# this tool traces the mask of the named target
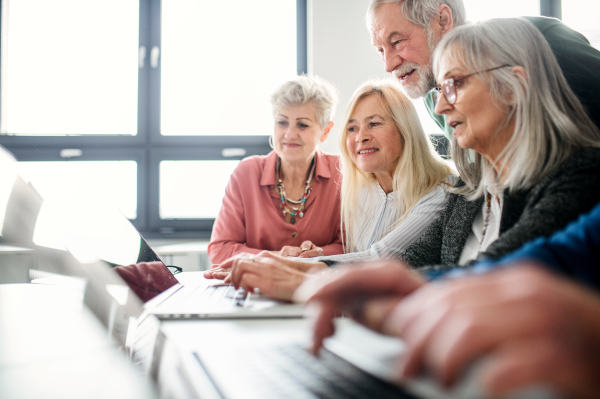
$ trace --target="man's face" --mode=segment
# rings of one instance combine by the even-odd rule
[[[407,95],[414,99],[424,96],[436,85],[432,70],[432,53],[438,41],[433,33],[428,36],[423,27],[416,25],[403,17],[400,4],[390,3],[385,3],[377,11],[374,16],[374,20],[370,29],[372,44],[381,55],[386,71],[391,73],[398,79]]]

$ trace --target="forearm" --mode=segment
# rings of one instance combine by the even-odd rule
[[[343,254],[343,247],[341,243],[334,243],[319,247],[323,250],[323,254],[326,256],[334,256],[339,254]]]

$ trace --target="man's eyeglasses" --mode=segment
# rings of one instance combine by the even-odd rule
[[[504,65],[481,71],[472,73],[464,76],[447,79],[443,82],[441,88],[439,86],[435,89],[439,92],[437,93],[441,92],[444,96],[447,102],[452,105],[456,103],[457,96],[456,89],[456,84],[474,75],[492,71],[498,69],[511,66],[509,65]]]

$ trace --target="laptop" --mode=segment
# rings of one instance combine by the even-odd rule
[[[402,382],[399,377],[400,360],[406,350],[400,340],[377,334],[347,319],[336,319],[336,334],[324,342],[325,346],[317,357],[310,353],[310,322],[306,319],[253,319],[232,319],[228,320],[211,320],[198,323],[185,323],[165,321],[161,324],[161,332],[166,338],[162,349],[161,364],[157,374],[157,383],[164,397],[265,399],[272,398],[400,398],[473,399],[486,397],[476,380],[477,364],[467,371],[458,385],[451,389],[445,389],[429,376]],[[551,393],[539,387],[531,387],[507,397],[517,399],[552,398]]]
[[[73,192],[42,198],[35,188],[35,183],[27,182],[17,174],[14,158],[4,154],[0,159],[0,168],[3,172],[0,181],[0,208],[5,209],[0,219],[0,237],[17,245],[32,245],[41,247],[68,250],[85,265],[100,260],[127,284],[130,295],[135,295],[143,304],[143,313],[156,315],[159,319],[218,318],[303,317],[303,306],[276,300],[264,295],[248,293],[216,280],[205,279],[200,272],[185,273],[182,284],[173,273],[174,267],[167,267],[161,259],[131,223],[105,195],[94,192]]]
[[[110,334],[131,350],[133,360],[155,379],[163,397],[194,398],[279,398],[283,397],[314,398],[322,397],[341,398],[387,397],[400,398],[428,397],[443,398],[481,398],[481,392],[469,379],[454,391],[446,392],[428,379],[398,384],[397,363],[404,350],[401,341],[376,334],[346,320],[340,320],[337,334],[325,342],[325,349],[318,358],[306,351],[310,337],[309,321],[299,317],[286,317],[289,313],[277,310],[288,306],[266,298],[266,303],[276,303],[258,309],[233,303],[233,310],[212,310],[201,304],[202,312],[184,303],[191,296],[203,297],[205,287],[215,293],[222,289],[222,285],[200,279],[196,284],[180,284],[146,242],[126,219],[104,201],[92,201],[94,211],[89,218],[89,210],[74,211],[70,203],[59,201],[52,207],[52,201],[41,197],[32,186],[16,175],[7,178],[6,172],[0,180],[0,245],[17,245],[32,249],[35,254],[34,264],[38,279],[70,279],[71,284],[84,285],[84,302],[107,328]],[[230,288],[224,287],[223,297],[239,303],[241,299],[227,293]],[[534,395],[520,395],[515,397],[549,397],[534,390]],[[182,323],[180,319],[207,319]],[[136,317],[136,323],[130,323],[130,316]],[[110,212],[101,211],[107,205]],[[125,242],[130,245],[116,245]]]

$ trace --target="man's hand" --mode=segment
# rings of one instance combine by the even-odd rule
[[[348,313],[359,322],[377,331],[385,333],[385,321],[388,315],[403,298],[424,284],[423,278],[418,275],[403,263],[395,261],[381,261],[369,264],[359,265],[350,265],[344,268],[336,267],[338,270],[311,278],[296,292],[295,299],[299,301],[306,301],[316,307],[317,311],[313,334],[313,350],[315,354],[322,345],[322,341],[334,333],[333,319],[343,312]]]
[[[600,387],[598,372],[600,368],[600,296],[531,264],[523,264],[484,275],[428,284],[405,299],[389,316],[385,323],[387,331],[402,337],[409,348],[403,370],[405,376],[414,376],[424,369],[430,370],[445,386],[454,383],[464,368],[476,359],[483,358],[483,365],[479,372],[483,384],[491,394],[500,395],[534,383],[542,383],[553,387],[570,397],[597,397]]]

